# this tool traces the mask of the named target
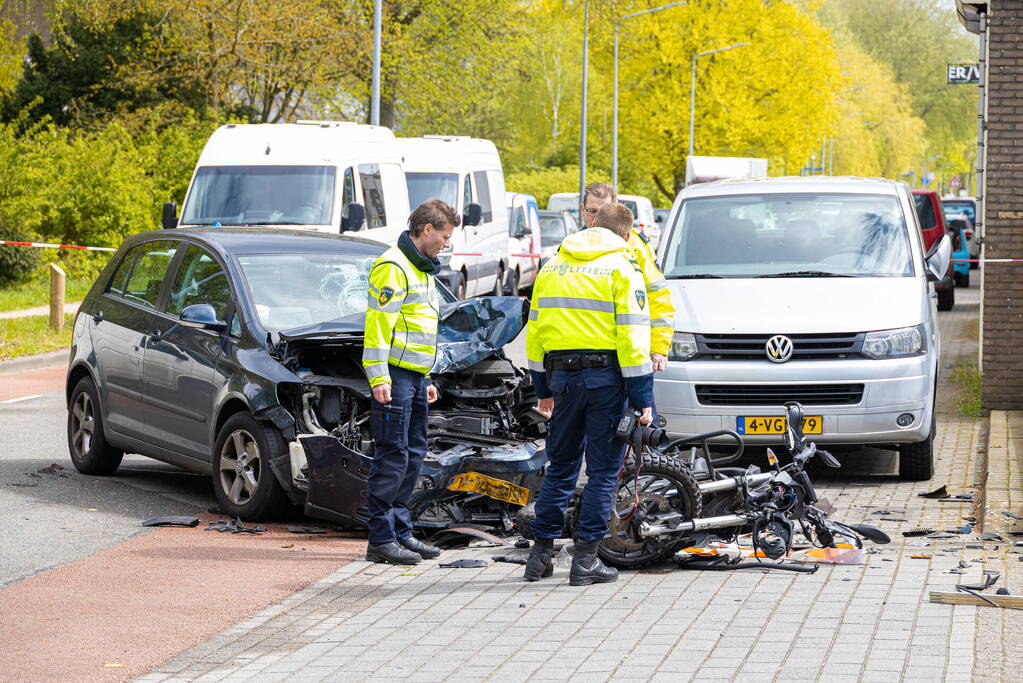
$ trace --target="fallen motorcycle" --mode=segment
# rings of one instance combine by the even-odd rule
[[[796,402],[785,403],[788,425],[784,443],[792,461],[782,466],[772,450],[768,449],[769,470],[726,467],[741,458],[744,448],[742,438],[734,431],[725,430],[673,440],[663,430],[639,425],[635,417],[627,414],[618,426],[617,437],[631,446],[619,482],[616,500],[609,525],[610,533],[597,550],[603,562],[622,568],[636,568],[663,561],[710,532],[719,537],[729,539],[749,532],[754,556],[776,560],[785,556],[793,546],[795,531],[800,531],[808,543],[820,548],[835,547],[841,542],[862,548],[862,538],[882,545],[891,539],[879,528],[864,524],[844,524],[827,518],[833,509],[826,501],[819,499],[806,470],[808,463],[817,456],[827,467],[841,467],[836,458],[807,440],[802,430],[803,408]],[[733,453],[720,457],[712,456],[711,439],[730,438],[737,444]]]

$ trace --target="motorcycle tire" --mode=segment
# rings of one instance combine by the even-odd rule
[[[655,564],[669,559],[679,550],[693,541],[690,535],[672,535],[642,539],[635,534],[639,520],[635,516],[629,521],[619,520],[618,515],[620,508],[630,509],[630,501],[635,500],[630,490],[636,476],[637,459],[631,456],[627,461],[619,483],[611,523],[612,535],[604,540],[598,548],[598,555],[604,563],[623,569],[635,569]],[[670,484],[678,494],[671,496],[673,508],[681,512],[689,519],[701,516],[702,501],[697,482],[690,469],[682,460],[668,455],[644,453],[641,457],[640,477],[653,476]]]

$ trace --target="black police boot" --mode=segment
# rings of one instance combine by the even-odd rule
[[[524,579],[528,581],[534,581],[552,576],[553,572],[553,562],[552,558],[554,539],[536,539],[533,543],[532,548],[525,567],[524,575]]]
[[[398,543],[407,549],[418,554],[424,559],[433,559],[439,557],[441,550],[437,547],[421,541],[412,536],[405,538],[399,538]]]
[[[582,586],[597,583],[605,583],[617,581],[618,573],[616,569],[605,566],[596,554],[600,541],[586,542],[580,542],[576,541],[574,545],[575,551],[570,571],[570,586]]]
[[[392,564],[397,565],[413,565],[417,564],[421,561],[422,557],[417,553],[407,549],[398,543],[393,541],[385,544],[368,544],[366,556],[366,560],[371,562]]]

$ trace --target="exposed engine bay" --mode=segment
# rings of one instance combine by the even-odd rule
[[[489,494],[448,488],[454,476],[469,472],[536,491],[546,460],[544,449],[545,420],[535,409],[535,396],[528,372],[515,366],[500,348],[516,337],[524,325],[528,303],[516,297],[490,297],[451,304],[443,308],[438,335],[438,355],[431,377],[440,397],[429,409],[428,453],[412,501],[412,513],[418,527],[441,529],[453,523],[473,522],[511,530],[515,508],[506,496],[491,491],[494,481],[475,487]],[[306,513],[345,525],[362,526],[366,523],[366,483],[374,448],[370,427],[371,389],[360,364],[364,339],[349,326],[348,331],[321,329],[283,333],[273,346],[274,355],[299,381],[278,383],[279,402],[295,419],[296,439],[289,445],[293,488],[305,493]]]

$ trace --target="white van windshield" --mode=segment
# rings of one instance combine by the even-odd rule
[[[458,174],[451,173],[407,172],[405,176],[409,194],[410,206],[414,208],[429,199],[440,199],[452,207],[458,207]]]
[[[726,196],[690,199],[684,202],[671,234],[666,254],[664,271],[667,278],[728,277],[815,277],[860,276],[905,277],[913,275],[909,237],[898,199],[893,196],[876,195],[799,193]]]
[[[336,171],[333,166],[207,166],[198,168],[181,220],[182,225],[326,225],[331,224]]]

